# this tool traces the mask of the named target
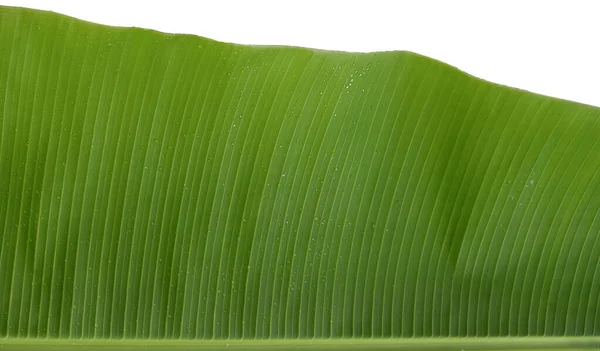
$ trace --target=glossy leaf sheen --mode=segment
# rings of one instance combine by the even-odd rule
[[[485,82],[440,62],[410,52],[346,53],[287,47],[263,47],[228,44],[188,35],[168,35],[142,29],[106,27],[43,11],[0,7],[0,333],[9,344],[25,338],[145,339],[150,346],[153,339],[275,339],[324,338],[355,340],[389,338],[388,347],[408,337],[465,336],[599,336],[600,330],[600,112],[598,108],[542,96]]]

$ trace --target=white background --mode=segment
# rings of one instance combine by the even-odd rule
[[[292,45],[334,50],[355,51],[410,50],[444,61],[472,74],[491,81],[543,94],[600,106],[600,1],[565,0],[561,1],[511,0],[489,1],[428,1],[424,0],[404,1],[367,0],[363,1],[264,0],[158,1],[118,1],[34,0],[6,1],[0,0],[0,4],[45,9],[103,24],[144,27],[172,33],[191,33],[223,41],[250,44]]]

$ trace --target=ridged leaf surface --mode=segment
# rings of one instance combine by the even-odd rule
[[[188,35],[169,35],[141,29],[102,26],[47,12],[0,6],[0,333],[7,345],[44,345],[34,337],[60,344],[62,339],[142,339],[149,346],[157,339],[190,339],[192,346],[209,339],[277,339],[281,347],[305,338],[326,339],[358,342],[357,347],[396,347],[409,337],[495,337],[544,337],[522,347],[556,336],[586,336],[580,344],[591,345],[600,332],[600,109],[518,90],[479,80],[443,63],[410,52],[346,53],[287,47],[263,47],[228,44]],[[461,347],[451,338],[447,347]]]

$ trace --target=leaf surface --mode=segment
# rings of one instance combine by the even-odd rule
[[[115,348],[141,346],[196,348],[249,348],[302,346],[309,348],[408,348],[497,347],[584,347],[598,344],[600,331],[600,109],[493,84],[473,77],[443,63],[410,52],[346,53],[287,47],[243,46],[187,35],[169,35],[143,29],[107,27],[43,11],[0,6],[0,335],[5,346],[67,346],[74,341]]]

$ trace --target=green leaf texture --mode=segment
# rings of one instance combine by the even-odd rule
[[[7,344],[28,340],[73,339],[209,340],[238,339],[315,340],[371,340],[371,346],[398,346],[408,337],[485,337],[587,337],[578,340],[594,340],[600,333],[600,109],[505,87],[477,79],[443,63],[410,52],[346,53],[287,47],[243,46],[187,35],[169,35],[143,29],[107,27],[44,11],[0,7],[0,334]]]

